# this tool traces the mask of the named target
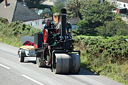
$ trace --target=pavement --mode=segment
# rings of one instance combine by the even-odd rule
[[[36,64],[36,59],[35,57],[31,57],[25,58],[25,62],[20,64],[19,59],[17,54],[18,48],[1,43],[0,44],[0,85],[125,85],[121,83],[120,83],[106,77],[105,77],[98,75],[92,73],[82,68],[81,69],[79,74],[66,74],[68,75],[60,74],[56,74],[53,72],[51,72],[50,68],[39,68]]]

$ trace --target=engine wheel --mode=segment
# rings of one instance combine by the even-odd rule
[[[53,71],[57,74],[61,74],[62,73],[66,74],[69,73],[78,74],[80,70],[80,58],[78,54],[73,54],[59,53],[55,53],[55,55],[53,59],[52,68]]]
[[[44,60],[42,59],[43,53],[39,53],[41,54],[38,54],[36,58],[36,62],[38,67],[45,67],[46,66]]]
[[[48,67],[50,65],[52,61],[52,57],[50,49],[46,48],[44,48],[44,57],[43,57],[45,61],[45,63]]]

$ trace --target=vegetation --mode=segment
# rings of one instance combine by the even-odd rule
[[[81,15],[80,11],[81,5],[84,3],[82,2],[86,0],[78,0],[78,3],[77,0],[69,0],[69,4],[68,2],[65,6],[67,10],[67,14],[69,14],[66,16],[70,18],[75,17],[80,17],[81,19]]]
[[[106,37],[107,36],[122,35],[126,35],[128,34],[127,27],[126,23],[121,20],[119,16],[114,13],[113,14],[110,10],[114,8],[114,6],[109,4],[109,3],[105,1],[104,3],[99,3],[99,0],[78,0],[78,3],[75,2],[77,1],[71,0],[70,1],[67,5],[67,8],[69,17],[76,17],[77,12],[78,14],[78,15],[81,19],[81,20],[77,25],[77,34],[81,34],[86,35],[88,34],[93,35],[91,34],[96,35],[98,35]],[[77,4],[79,5],[76,5]]]
[[[21,22],[15,22],[9,23],[7,19],[1,18],[0,19],[0,42],[5,42],[3,43],[11,44],[11,45],[19,47],[21,45],[20,38],[21,40],[21,36],[33,36],[34,34],[35,33],[40,32],[40,29],[38,29],[34,28],[29,25],[27,25]]]
[[[75,41],[74,46],[75,44],[75,49],[78,50],[80,49],[81,53],[81,66],[97,74],[104,75],[112,78],[113,79],[123,83],[128,84],[128,60],[128,41],[127,43],[125,39],[128,39],[128,26],[124,21],[123,22],[120,16],[113,13],[110,10],[114,8],[115,7],[106,2],[102,3],[99,3],[99,0],[77,0],[79,1],[77,7],[76,4],[76,2],[72,0],[70,0],[70,2],[67,7],[68,11],[69,17],[73,17],[77,16],[74,14],[78,13],[78,15],[81,19],[81,20],[77,25],[77,30],[74,31],[74,37]],[[77,9],[78,6],[78,10],[71,10],[73,9]],[[74,16],[71,15],[73,14]],[[90,36],[91,34],[91,38]]]
[[[80,17],[81,19],[77,26],[77,30],[75,31],[74,32],[75,38],[74,36],[75,41],[74,45],[76,50],[81,50],[81,66],[94,72],[101,75],[105,75],[121,82],[128,84],[128,42],[125,41],[126,37],[128,40],[128,29],[127,24],[123,21],[121,20],[120,16],[119,16],[115,14],[110,11],[113,7],[113,6],[106,2],[102,3],[99,3],[99,0],[78,0],[78,3],[74,0],[69,0],[69,2],[66,6],[66,7],[68,11],[68,17],[72,18],[73,17]],[[34,34],[35,32],[39,32],[40,30],[34,28],[28,25],[19,22],[7,23],[9,22],[5,19],[1,19],[0,17],[0,41],[10,44],[10,43],[15,46],[19,46],[20,37],[25,35],[30,36]],[[59,12],[61,11],[59,10],[65,6],[62,3],[57,0],[54,7],[52,7],[52,13]],[[94,35],[90,37],[86,35]],[[79,35],[82,34],[84,35]]]
[[[128,84],[128,65],[128,42],[125,41],[126,38],[128,38],[128,36],[121,36],[109,37],[108,39],[101,37],[80,37],[76,36],[78,37],[74,37],[75,41],[75,49],[78,50],[80,49],[81,51],[81,66],[92,71],[93,72],[101,75],[105,75],[114,79],[115,80]]]
[[[127,29],[128,31],[128,26],[124,21],[120,20],[115,20],[107,22],[106,22],[104,26],[101,26],[95,29],[97,30],[99,35],[107,37],[108,36],[121,35],[126,35],[124,36],[128,35]]]
[[[53,14],[56,13],[60,13],[60,11],[64,6],[64,5],[60,0],[56,0],[54,3],[54,6],[52,7],[51,8]]]
[[[44,10],[43,8],[43,11],[40,16],[42,16],[43,19],[48,18],[52,16],[52,13],[50,9],[49,8],[45,8]]]
[[[105,4],[96,3],[95,0],[94,0],[90,2],[92,2],[92,4],[90,4],[87,6],[81,7],[84,9],[88,9],[86,10],[82,10],[81,13],[83,18],[78,24],[78,29],[80,32],[81,33],[91,33],[89,34],[94,33],[97,31],[94,29],[100,26],[103,26],[104,25],[106,21],[111,21],[112,19],[115,15],[110,11],[108,10],[112,9],[112,6],[111,8],[107,2],[103,3]]]

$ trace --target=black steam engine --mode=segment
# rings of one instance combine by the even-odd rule
[[[56,73],[79,73],[80,67],[80,51],[73,51],[73,40],[71,36],[71,35],[66,34],[66,9],[62,9],[61,12],[61,23],[62,29],[48,28],[43,30],[43,33],[36,33],[34,36],[34,44],[38,45],[37,46],[37,49],[35,49],[36,57],[36,62],[39,67],[43,67],[47,66],[51,67],[52,71],[54,71]]]

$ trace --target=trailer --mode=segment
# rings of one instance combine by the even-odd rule
[[[35,56],[36,58],[36,64],[40,67],[50,67],[53,73],[54,72],[59,74],[61,73],[65,74],[70,73],[79,73],[80,69],[80,51],[74,51],[73,48],[73,44],[72,44],[74,40],[73,40],[71,35],[66,34],[66,9],[62,9],[61,12],[61,23],[62,25],[61,30],[60,28],[58,32],[57,29],[53,28],[48,28],[43,30],[43,33],[35,33],[33,37],[22,37],[21,40],[23,47],[22,45],[20,49],[19,47],[18,53],[20,62],[24,62],[24,58],[26,57]]]

